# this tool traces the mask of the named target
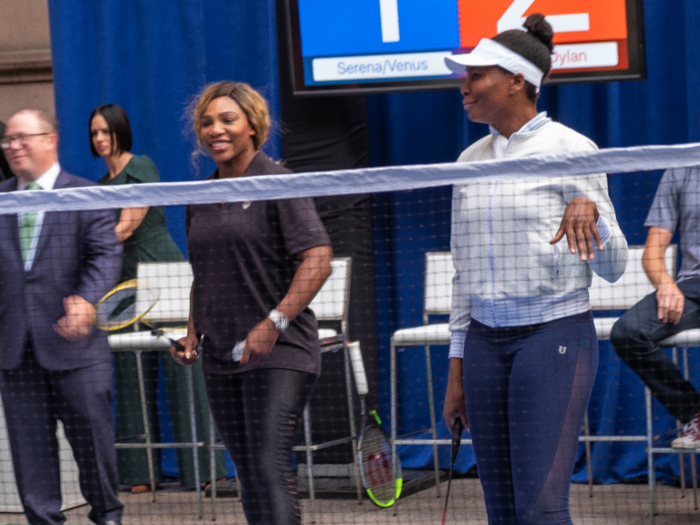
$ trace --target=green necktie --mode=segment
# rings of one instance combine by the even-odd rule
[[[37,212],[29,212],[22,215],[19,231],[20,240],[23,262],[26,262],[33,240],[35,229]],[[30,182],[25,189],[30,190],[36,190],[41,189],[41,186],[35,182]]]

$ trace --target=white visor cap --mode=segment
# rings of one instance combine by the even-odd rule
[[[519,73],[539,91],[544,74],[537,66],[517,53],[491,39],[483,38],[469,54],[458,54],[445,58],[445,62],[448,68],[457,74],[464,74],[467,66],[499,66],[508,71],[515,74]]]

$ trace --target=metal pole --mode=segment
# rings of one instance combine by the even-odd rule
[[[690,454],[691,468],[691,474],[693,490],[694,509],[698,511],[698,497],[697,490],[698,486],[697,479],[696,453]],[[682,347],[682,356],[684,371],[684,378],[690,382],[690,367],[688,351],[688,347]]]
[[[198,507],[198,518],[201,519],[203,515],[201,485],[199,469],[198,446],[196,424],[194,390],[193,375],[191,366],[186,366],[186,378],[188,394],[190,422],[191,428],[194,471]]]
[[[216,521],[216,497],[217,493],[216,466],[215,443],[216,445],[215,433],[216,435],[213,415],[210,408],[209,413],[209,443],[210,465],[211,495],[211,503],[212,521]]]
[[[589,496],[591,499],[593,496],[593,471],[592,467],[591,446],[590,440],[586,439],[584,444],[586,459],[588,480]],[[589,422],[588,409],[584,414],[584,433],[586,438],[590,438],[590,426]]]
[[[154,471],[152,446],[152,442],[148,417],[144,378],[142,362],[142,350],[136,350],[135,354],[137,369],[137,376],[139,384],[139,392],[142,414],[142,420],[144,428],[145,442],[145,446],[147,453],[147,460],[149,473],[149,477],[152,494],[152,501],[156,503],[156,487]]]
[[[346,392],[348,404],[350,431],[352,438],[351,444],[353,459],[353,464],[358,504],[362,504],[362,491],[359,473],[359,468],[357,454],[357,434],[356,430],[354,408],[352,386],[352,380],[350,370],[351,367],[349,353],[347,345],[343,345],[344,359],[344,366],[346,386]]]
[[[686,497],[686,484],[684,464],[684,456],[681,452],[678,456],[679,468],[681,487],[681,497],[684,498]],[[672,360],[675,366],[679,367],[677,347],[672,347]],[[676,420],[676,425],[677,427],[681,425],[680,421]]]
[[[647,445],[648,474],[649,496],[649,513],[650,523],[654,525],[654,518],[656,495],[656,487],[653,445],[653,431],[652,398],[650,389],[645,387],[646,421]]]
[[[434,397],[431,356],[430,346],[425,346],[425,352],[426,370],[428,395],[430,419],[431,423],[431,431],[433,443],[433,459],[435,479],[436,497],[440,498],[441,494],[440,487],[440,481],[439,464],[437,440],[437,424]]]
[[[397,449],[396,445],[397,433],[397,357],[393,337],[392,335],[390,346],[390,385],[391,425],[392,466],[394,479],[397,479],[397,475],[398,471],[397,466]],[[398,513],[398,498],[393,505],[393,514],[395,517]]]
[[[304,430],[306,450],[306,455],[307,469],[309,493],[310,511],[312,519],[311,523],[315,523],[315,496],[313,474],[312,456],[311,447],[311,440],[310,407],[309,401],[307,402],[304,408],[303,415]]]

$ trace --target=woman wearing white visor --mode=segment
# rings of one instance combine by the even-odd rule
[[[627,246],[608,195],[606,175],[562,176],[470,183],[454,187],[451,247],[456,271],[450,325],[452,333],[449,380],[443,415],[450,429],[458,417],[471,431],[480,480],[483,486],[490,524],[570,524],[568,497],[580,428],[597,370],[598,346],[587,294],[593,271],[612,283],[623,274],[627,260]],[[468,74],[461,91],[469,120],[491,125],[491,133],[465,150],[457,161],[462,162],[597,150],[591,140],[537,112],[536,106],[540,85],[550,72],[553,30],[541,14],[532,14],[523,25],[527,31],[511,30],[481,41],[471,53],[447,58],[447,65],[456,72]]]

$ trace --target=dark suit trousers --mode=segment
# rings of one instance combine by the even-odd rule
[[[114,442],[114,427],[111,405],[112,366],[110,362],[64,371],[52,371],[41,368],[29,347],[18,370],[0,370],[0,384],[18,489],[28,522],[33,525],[61,525],[66,520],[61,511],[60,469],[56,431],[57,421],[61,419],[79,469],[81,492],[91,506],[89,518],[96,523],[120,519],[123,506],[117,498],[118,483]]]
[[[692,420],[700,408],[700,394],[689,381],[685,379],[678,368],[669,358],[662,348],[656,346],[659,341],[683,331],[700,327],[700,279],[692,278],[676,283],[685,298],[684,307],[680,320],[677,324],[664,323],[658,319],[658,305],[655,292],[648,295],[624,314],[613,326],[611,334],[611,342],[617,354],[641,379],[660,403],[678,420],[684,424]]]

